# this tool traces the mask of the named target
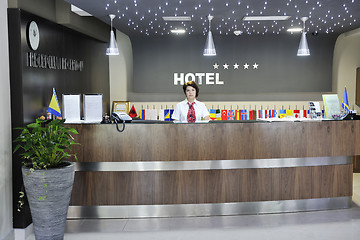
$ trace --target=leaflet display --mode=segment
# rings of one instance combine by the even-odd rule
[[[80,94],[73,95],[71,94],[64,94],[62,95],[63,109],[63,116],[65,120],[66,123],[78,122],[81,118],[80,110],[81,112],[80,98],[81,100]]]
[[[83,105],[84,103],[84,121],[87,122],[101,122],[102,120],[102,111],[103,113],[102,104],[102,94],[84,94]]]

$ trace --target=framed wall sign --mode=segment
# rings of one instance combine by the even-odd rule
[[[124,113],[128,114],[130,110],[130,102],[128,101],[113,101],[112,112],[126,112]]]

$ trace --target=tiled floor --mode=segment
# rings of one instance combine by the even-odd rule
[[[65,240],[110,240],[115,239],[128,240],[147,239],[166,240],[204,239],[208,240],[217,239],[271,239],[281,240],[316,239],[348,239],[360,240],[360,174],[354,174],[354,186],[353,207],[349,209],[339,210],[309,212],[276,214],[254,215],[201,217],[175,218],[126,219],[126,220],[117,219],[97,220],[68,220],[66,229]],[[35,239],[32,235],[28,240]]]

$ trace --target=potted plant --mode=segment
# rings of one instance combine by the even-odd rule
[[[43,117],[36,119],[35,123],[28,124],[24,127],[16,128],[21,130],[21,134],[13,141],[18,143],[14,149],[14,153],[20,151],[21,158],[24,159],[22,170],[25,190],[29,203],[34,226],[35,236],[37,240],[46,239],[63,239],[64,235],[67,213],[71,195],[74,178],[74,163],[66,161],[70,157],[74,156],[77,161],[76,154],[71,153],[71,147],[76,144],[72,135],[79,133],[74,129],[63,125],[65,120],[57,119],[49,121]]]

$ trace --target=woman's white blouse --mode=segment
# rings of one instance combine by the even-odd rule
[[[186,98],[185,100],[177,104],[173,113],[172,118],[178,121],[183,122],[187,122],[187,116],[189,108],[188,102]],[[210,114],[204,103],[200,102],[195,99],[194,109],[195,109],[196,121],[202,120],[204,117],[209,116],[210,116]]]

